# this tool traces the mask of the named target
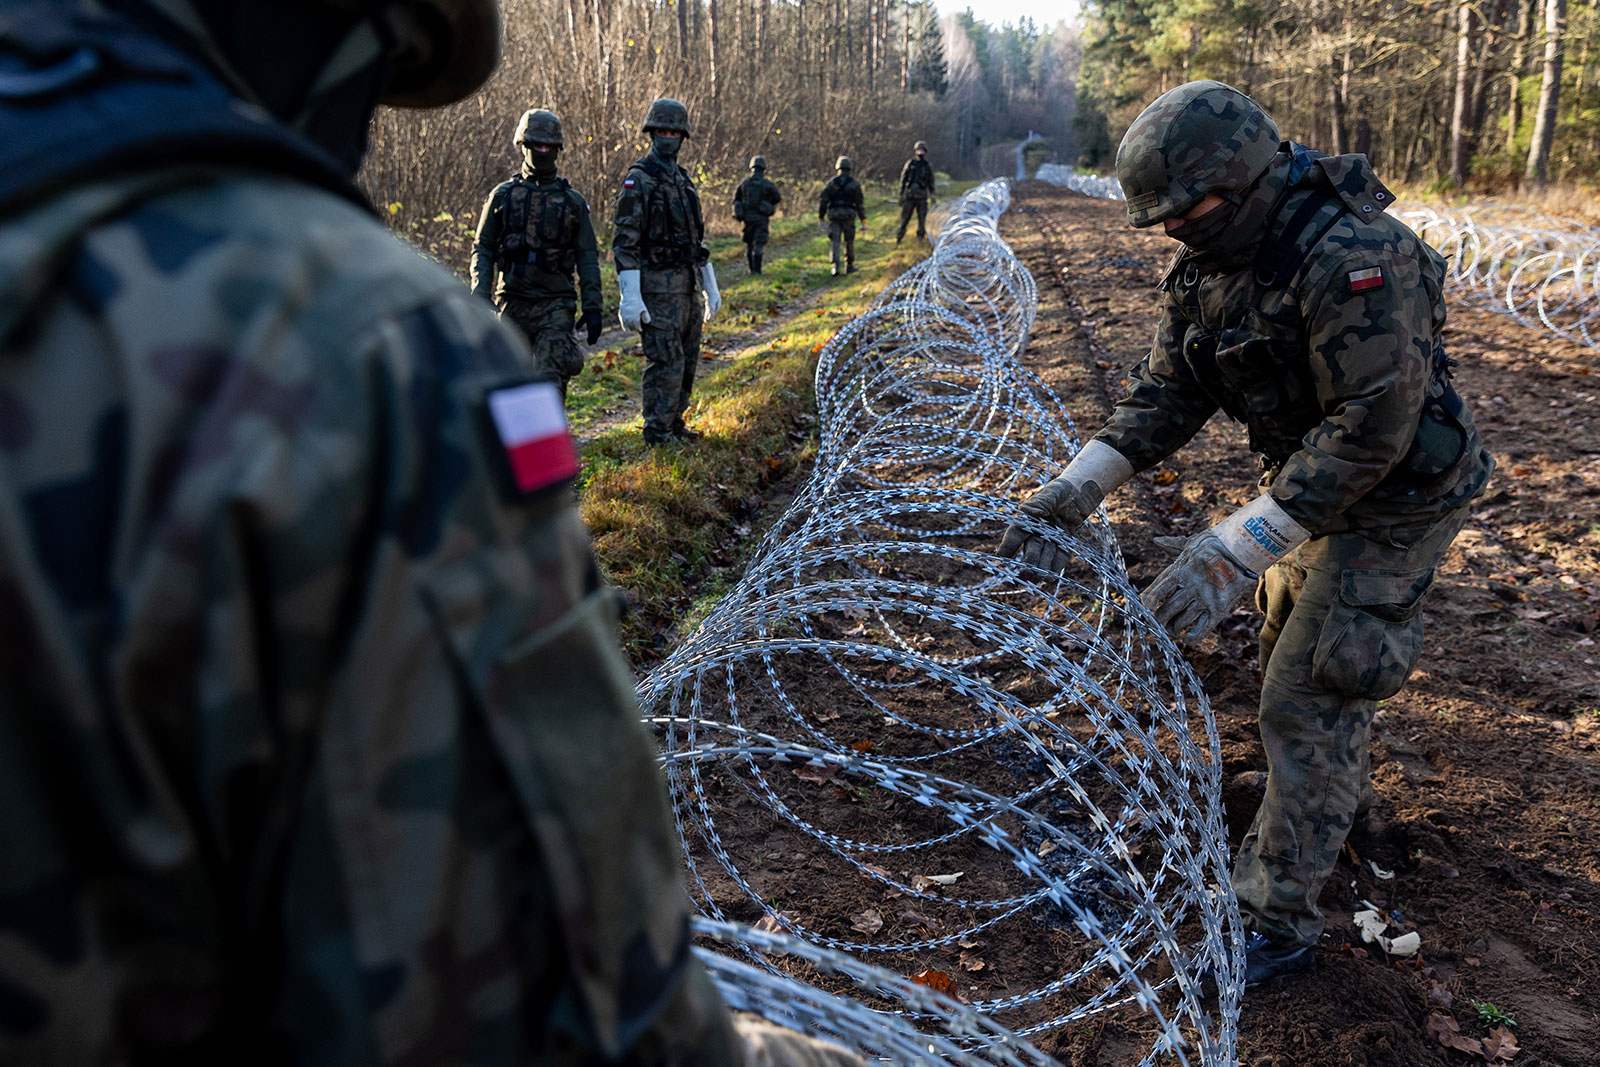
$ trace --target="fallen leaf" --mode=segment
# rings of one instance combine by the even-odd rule
[[[872,740],[862,740],[852,743],[849,747],[856,753],[864,755],[873,751],[875,744]]]
[[[940,993],[954,997],[957,989],[955,979],[948,972],[929,970],[924,970],[911,977],[913,981],[928,987]]]
[[[1448,989],[1435,981],[1430,987],[1427,994],[1427,1002],[1431,1005],[1436,1005],[1445,1009],[1453,1007],[1453,996]]]
[[[960,953],[959,964],[962,969],[971,972],[978,972],[984,970],[987,965],[984,960],[966,953]]]
[[[880,913],[874,909],[869,909],[851,917],[851,928],[858,932],[869,936],[879,931],[883,925],[883,919]]]
[[[960,939],[957,943],[960,948],[969,949],[983,947],[986,943],[982,941],[974,939]]]
[[[1157,471],[1153,475],[1153,479],[1157,485],[1167,485],[1177,481],[1177,473],[1171,470],[1163,468]]]
[[[836,779],[837,769],[834,765],[825,763],[815,763],[802,766],[794,770],[793,774],[798,780],[814,784],[828,784]]]
[[[1452,1016],[1438,1012],[1429,1014],[1425,1027],[1427,1034],[1443,1046],[1465,1052],[1483,1055],[1482,1043],[1460,1033],[1459,1026]]]
[[[957,872],[953,874],[933,875],[914,875],[911,882],[913,890],[923,891],[933,885],[946,886],[952,885],[963,876],[964,872]]]
[[[942,926],[937,921],[914,910],[907,908],[898,913],[898,918],[913,924],[921,926],[931,932],[937,933],[942,931]]]
[[[1503,1060],[1510,1061],[1521,1051],[1514,1036],[1506,1026],[1500,1026],[1491,1031],[1487,1038],[1483,1040],[1483,1053],[1487,1061]]]

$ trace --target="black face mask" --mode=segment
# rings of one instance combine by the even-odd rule
[[[1187,221],[1167,231],[1167,236],[1178,240],[1195,251],[1203,251],[1218,239],[1227,229],[1232,222],[1237,210],[1237,204],[1225,202],[1198,217]]]
[[[536,146],[524,145],[525,158],[529,168],[537,176],[550,176],[556,172],[559,149],[538,150]]]
[[[683,139],[681,134],[652,134],[652,152],[664,160],[676,160]]]

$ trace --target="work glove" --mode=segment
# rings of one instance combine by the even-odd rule
[[[578,321],[578,325],[586,330],[587,344],[592,345],[597,344],[602,332],[602,318],[600,308],[592,307],[584,310]]]
[[[859,1056],[834,1043],[798,1033],[753,1015],[735,1013],[734,1027],[743,1047],[746,1067],[865,1067],[865,1063]]]
[[[711,263],[707,262],[700,265],[699,270],[700,281],[705,297],[705,303],[702,321],[709,322],[721,307],[722,302],[713,267]]]
[[[1134,474],[1131,464],[1117,449],[1092,439],[1079,452],[1063,472],[1021,505],[1021,511],[1026,515],[1057,527],[1065,533],[1074,533],[1099,506],[1107,495],[1127,482]],[[1007,528],[996,554],[1006,558],[1016,557],[1020,551],[1023,562],[1045,570],[1060,572],[1071,558],[1070,553],[1046,538],[1032,533],[1016,523]]]
[[[1213,527],[1185,541],[1177,538],[1156,538],[1163,547],[1182,547],[1179,556],[1144,590],[1143,601],[1162,625],[1185,643],[1195,644],[1209,634],[1256,586],[1262,572],[1309,538],[1309,533],[1285,513],[1269,494],[1263,494]]]
[[[633,333],[641,332],[643,325],[651,322],[650,315],[646,309],[641,292],[640,270],[619,270],[618,279],[620,295],[619,318],[622,326]]]

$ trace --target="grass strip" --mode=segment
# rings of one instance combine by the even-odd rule
[[[644,665],[662,656],[677,635],[688,632],[737,578],[761,530],[761,508],[771,487],[810,462],[817,437],[813,376],[817,354],[834,332],[867,308],[886,283],[925,256],[929,246],[911,239],[898,246],[891,240],[899,212],[890,196],[869,197],[869,233],[856,239],[858,273],[836,279],[829,274],[828,241],[811,216],[775,219],[762,276],[747,273],[740,241],[724,238],[710,242],[725,306],[706,330],[705,348],[718,350],[721,364],[697,381],[687,423],[705,435],[699,442],[650,448],[642,442],[638,394],[643,365],[636,339],[590,357],[591,368],[572,383],[568,405],[574,432],[585,439],[579,509],[593,536],[603,573],[635,606],[623,624],[624,645],[634,662]],[[605,415],[625,405],[634,413],[623,422]]]

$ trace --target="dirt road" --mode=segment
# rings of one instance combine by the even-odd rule
[[[1600,1062],[1600,927],[1600,449],[1600,355],[1482,311],[1453,307],[1447,341],[1460,364],[1457,380],[1499,462],[1498,474],[1445,562],[1428,607],[1425,660],[1404,692],[1381,706],[1372,750],[1378,801],[1370,826],[1353,837],[1323,899],[1330,929],[1314,970],[1246,997],[1239,1060],[1250,1067],[1483,1064],[1485,1055],[1447,1049],[1430,1033],[1454,1019],[1465,1045],[1490,1033],[1476,1001],[1515,1019],[1516,1064],[1585,1067]],[[1154,284],[1173,246],[1163,237],[1128,229],[1120,206],[1037,183],[1019,185],[1001,230],[1039,282],[1041,306],[1028,362],[1062,392],[1087,437],[1119,394],[1123,370],[1143,355],[1154,327]],[[1113,500],[1113,516],[1133,577],[1145,584],[1164,562],[1153,535],[1194,533],[1255,494],[1255,468],[1239,427],[1215,421],[1186,449]],[[1235,846],[1257,803],[1242,779],[1264,767],[1254,723],[1259,676],[1253,661],[1258,618],[1242,610],[1192,656],[1220,720],[1231,837]],[[1358,943],[1350,917],[1364,900],[1385,910],[1399,929],[1421,933],[1421,956],[1396,962]],[[1101,1034],[1063,1034],[1052,1051],[1067,1063],[1089,1065],[1130,1063]]]

